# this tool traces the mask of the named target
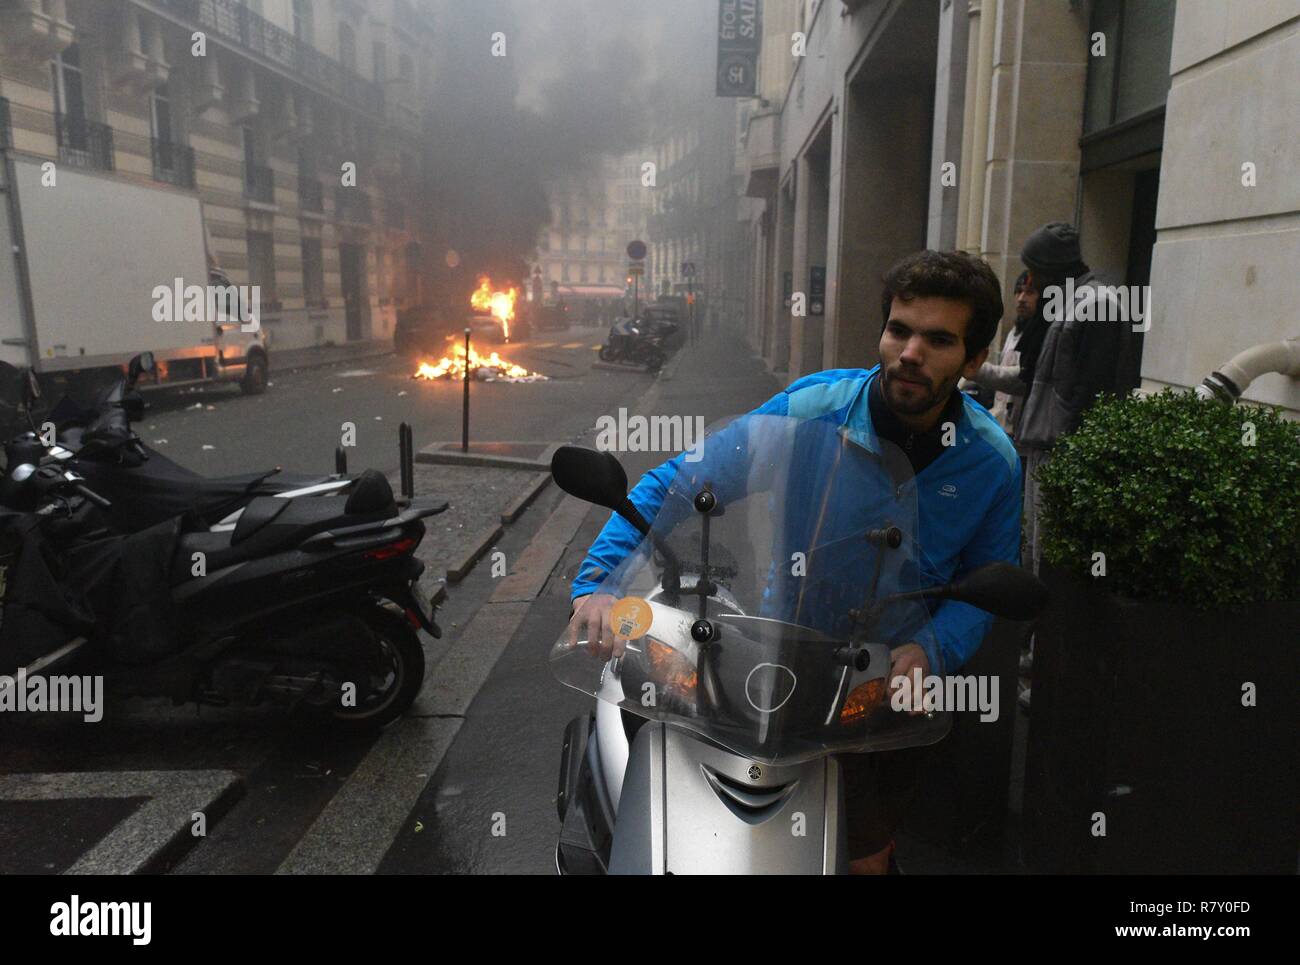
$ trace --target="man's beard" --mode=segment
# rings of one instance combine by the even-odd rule
[[[955,387],[960,376],[954,376],[935,387],[928,380],[926,389],[916,384],[913,388],[918,394],[908,397],[901,395],[896,377],[900,374],[905,374],[909,377],[924,378],[910,373],[900,373],[888,368],[884,373],[883,394],[886,402],[896,414],[908,416],[922,415],[946,400]]]

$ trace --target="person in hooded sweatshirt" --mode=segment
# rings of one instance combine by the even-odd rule
[[[1106,289],[1083,260],[1076,228],[1064,222],[1051,222],[1034,231],[1025,242],[1020,256],[1029,273],[1025,283],[1040,291],[1039,310],[1044,316],[1045,329],[1040,349],[1027,377],[1029,392],[1023,404],[1015,438],[1024,471],[1025,555],[1037,575],[1041,559],[1041,507],[1037,471],[1048,462],[1059,439],[1076,430],[1100,393],[1124,393],[1132,387],[1125,375],[1135,351],[1133,329],[1129,319],[1122,318],[1113,294]],[[1018,701],[1028,711],[1032,693],[1026,688],[1019,694]],[[1022,673],[1032,667],[1032,658],[1021,657]]]
[[[1029,273],[1028,282],[1041,293],[1040,304],[1048,322],[1019,422],[1017,444],[1023,456],[1025,475],[1026,548],[1036,574],[1040,566],[1039,493],[1035,472],[1049,460],[1058,440],[1080,427],[1084,414],[1101,393],[1123,393],[1130,388],[1122,377],[1122,360],[1130,354],[1133,328],[1120,311],[1115,299],[1082,259],[1077,230],[1070,224],[1052,221],[1033,232],[1025,242],[1020,256]],[[1071,287],[1066,283],[1073,278],[1073,300],[1066,303]],[[1099,312],[1096,306],[1103,300],[1107,303]]]

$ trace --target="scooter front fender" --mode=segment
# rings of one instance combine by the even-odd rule
[[[610,873],[645,874],[836,874],[848,871],[841,774],[838,760],[830,756],[794,765],[772,766],[755,762],[701,740],[680,729],[652,721],[640,728],[632,745],[621,790],[609,867]]]

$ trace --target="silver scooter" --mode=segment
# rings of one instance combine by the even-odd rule
[[[563,683],[597,697],[595,711],[571,720],[564,735],[557,802],[561,828],[555,859],[559,873],[836,874],[848,871],[844,798],[838,755],[926,745],[944,738],[951,726],[950,711],[908,714],[891,706],[888,675],[891,647],[928,638],[931,606],[944,599],[965,602],[1010,619],[1031,619],[1046,605],[1046,589],[1028,570],[992,562],[949,584],[933,578],[916,543],[915,488],[904,455],[880,438],[859,438],[829,423],[770,416],[746,416],[709,435],[694,462],[684,460],[652,524],[644,519],[628,497],[626,473],[611,454],[563,446],[551,461],[554,479],[568,493],[613,510],[642,534],[641,545],[606,578],[597,592],[615,599],[611,619],[621,652],[606,660],[566,632],[551,650],[552,670]],[[698,545],[698,563],[683,563],[686,548]]]

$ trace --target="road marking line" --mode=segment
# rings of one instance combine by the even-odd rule
[[[191,833],[193,812],[209,813],[225,796],[241,787],[239,775],[228,770],[190,770],[186,771],[135,771],[30,773],[0,776],[0,800],[68,800],[104,798],[150,798],[138,810],[121,822],[77,859],[64,874],[134,874],[144,872],[163,852]]]
[[[570,343],[567,343],[561,346],[561,348],[566,349],[573,349],[581,347],[582,342],[574,342]]]
[[[551,348],[555,346],[555,342],[541,342],[539,343],[534,343],[529,347],[536,348]]]
[[[598,350],[600,349],[604,346],[600,344],[597,344],[590,347],[593,350]]]

